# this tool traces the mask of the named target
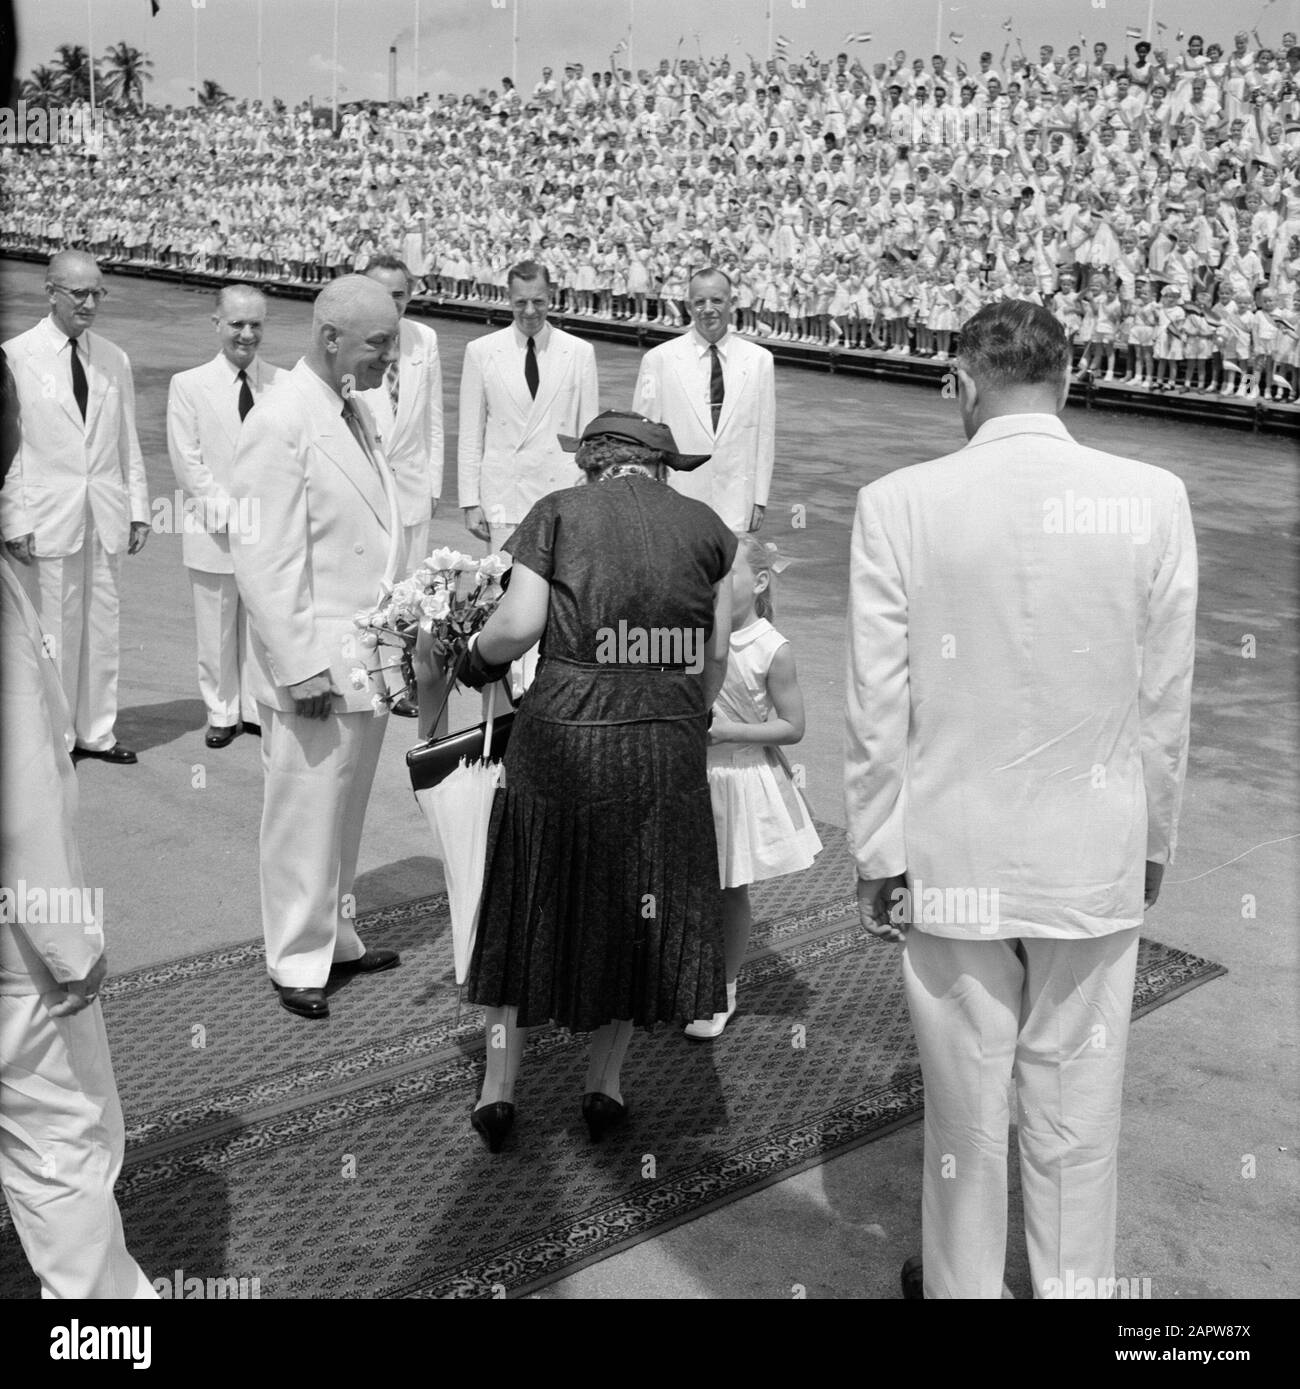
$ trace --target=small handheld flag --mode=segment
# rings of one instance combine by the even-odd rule
[[[951,42],[955,45],[959,44],[963,41],[964,37],[962,33],[955,31],[950,31],[948,36]]]
[[[847,33],[844,43],[869,43],[872,39],[872,32]]]
[[[1142,38],[1142,31],[1139,27],[1133,26],[1126,27],[1126,38],[1130,40],[1138,40]]]
[[[1013,28],[1013,17],[1008,17],[1002,24],[1002,29],[1008,32],[1011,32]]]

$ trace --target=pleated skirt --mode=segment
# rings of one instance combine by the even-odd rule
[[[505,762],[505,786],[497,792],[492,811],[480,923],[468,979],[468,999],[481,1006],[518,1006],[521,1027],[552,1021],[572,1031],[589,1031],[615,1019],[629,1019],[641,1026],[706,1017],[727,1007],[717,850],[707,769],[707,733],[704,717],[616,724],[561,724],[528,716],[526,699],[516,718]]]

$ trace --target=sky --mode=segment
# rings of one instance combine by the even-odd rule
[[[654,67],[663,56],[767,56],[768,0],[339,0],[338,77],[341,101],[388,96],[388,46],[398,48],[398,96],[414,91],[414,19],[419,9],[419,91],[464,93],[496,88],[515,65],[519,84],[529,90],[546,64],[561,72],[566,61],[607,69],[611,48],[631,35],[633,66]],[[1168,26],[1163,37],[1172,43],[1179,28],[1230,44],[1233,30],[1258,23],[1265,43],[1276,44],[1285,29],[1300,30],[1300,0],[1119,0],[889,0],[771,0],[773,33],[790,39],[790,54],[852,52],[868,67],[902,47],[912,56],[933,54],[937,30],[943,36],[942,51],[975,66],[981,48],[1000,54],[1009,35],[1000,27],[1006,19],[1031,56],[1042,43],[1106,40],[1114,52],[1130,47],[1125,27],[1147,25],[1149,11]],[[159,0],[160,14],[150,18],[150,0],[17,0],[21,77],[38,63],[49,63],[59,42],[87,43],[88,19],[96,55],[122,40],[146,52],[155,62],[147,98],[157,104],[192,104],[196,30],[199,80],[214,79],[236,98],[258,95],[257,32],[258,0]],[[262,95],[296,103],[310,95],[327,104],[334,76],[333,0],[262,0]],[[871,32],[871,42],[846,45],[848,33]]]

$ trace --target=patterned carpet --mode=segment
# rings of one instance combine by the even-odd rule
[[[518,1090],[516,1130],[501,1155],[491,1156],[467,1125],[481,1073],[481,1012],[458,1005],[444,897],[432,897],[367,914],[358,922],[366,943],[402,949],[400,970],[343,984],[326,1022],[301,1022],[280,1009],[266,977],[260,941],[119,976],[104,992],[105,1012],[128,1132],[127,1158],[118,1189],[130,1248],[151,1276],[259,1278],[262,1297],[514,1297],[919,1117],[923,1095],[895,951],[862,931],[846,888],[854,875],[841,830],[820,826],[826,847],[812,870],[754,890],[756,928],[740,986],[740,1010],[717,1043],[691,1044],[672,1026],[636,1035],[623,1073],[632,1122],[599,1146],[590,1145],[578,1110],[587,1065],[585,1039],[542,1028],[530,1035]],[[1227,971],[1196,956],[1143,940],[1133,1015],[1138,1016]],[[6,1217],[0,1232],[0,1297],[34,1296],[37,1290]]]

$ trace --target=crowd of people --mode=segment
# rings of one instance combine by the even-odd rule
[[[654,71],[547,69],[527,93],[504,78],[500,91],[349,109],[334,130],[307,102],[293,110],[250,102],[216,110],[155,108],[115,122],[97,148],[37,147],[9,156],[0,245],[38,251],[83,247],[100,261],[197,270],[243,280],[317,284],[395,253],[422,278],[425,296],[505,304],[505,267],[528,257],[548,268],[560,313],[682,327],[690,268],[715,263],[737,283],[737,328],[762,338],[948,360],[960,325],[985,303],[1011,296],[1045,304],[1066,325],[1078,370],[1157,388],[1290,398],[1300,392],[1300,42],[1287,32],[1275,48],[1243,30],[1227,46],[1192,34],[1181,53],[1140,44],[1118,56],[1104,43],[982,52],[975,66],[897,54],[868,68],[845,51],[828,60],[661,60]]]

